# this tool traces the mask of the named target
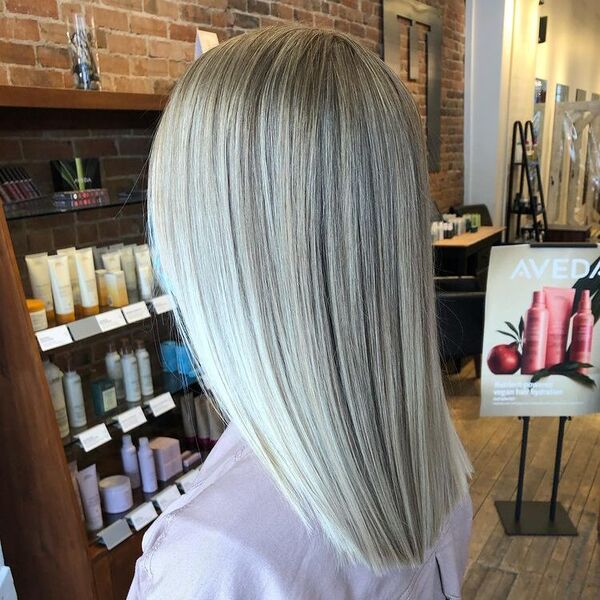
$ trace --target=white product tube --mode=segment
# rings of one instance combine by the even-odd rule
[[[153,452],[149,445],[149,441],[147,437],[143,437],[139,439],[139,445],[138,456],[143,492],[147,493],[151,493],[157,490],[158,486]]]
[[[106,285],[106,281],[105,277],[107,272],[105,269],[97,269],[95,272],[96,281],[99,303],[100,306],[108,306],[108,294]]]
[[[104,269],[102,258],[103,254],[108,253],[108,247],[92,247],[94,258],[95,269]]]
[[[102,255],[102,259],[104,267],[107,271],[121,271],[121,263],[119,253],[118,251],[115,252],[108,252]]]
[[[141,400],[140,382],[136,356],[130,351],[130,350],[126,350],[122,352],[121,362],[123,371],[123,378],[125,390],[125,398],[128,403],[135,403]]]
[[[124,272],[127,291],[130,301],[133,301],[137,299],[137,287],[136,264],[132,246],[127,246],[120,249],[119,253],[122,270]]]
[[[204,442],[208,441],[210,438],[210,434],[208,416],[208,402],[206,396],[202,395],[203,396],[196,396],[194,399],[195,410],[197,431],[198,431],[198,438]]]
[[[152,267],[147,265],[143,265],[138,268],[139,282],[139,290],[141,299],[146,301],[151,299],[153,295],[154,285],[154,277]]]
[[[115,386],[116,396],[119,401],[125,398],[125,391],[123,377],[123,372],[121,360],[121,356],[116,349],[113,344],[109,344],[109,350],[105,356],[105,364],[108,377],[112,380]]]
[[[123,436],[121,452],[122,463],[124,474],[128,476],[131,482],[132,489],[140,488],[141,482],[137,453],[132,441],[131,435],[128,434]]]
[[[75,319],[74,306],[68,263],[68,256],[52,256],[48,257],[48,265],[55,309],[56,323],[61,324],[70,322]]]
[[[48,321],[54,320],[54,308],[50,278],[48,266],[48,257],[47,253],[39,253],[39,254],[26,255],[25,259],[29,275],[33,297],[43,301],[45,305],[45,308]]]
[[[57,255],[62,256],[68,256],[68,261],[69,273],[71,284],[75,309],[75,311],[78,315],[81,304],[81,297],[76,265],[76,261],[75,257],[76,251],[75,247],[69,247],[71,248],[59,249],[57,251]]]
[[[87,424],[81,378],[75,371],[67,371],[63,377],[63,384],[69,423],[73,428],[83,427]]]
[[[154,277],[151,262],[149,249],[147,243],[134,248],[134,252],[138,277],[139,286],[141,298],[144,300],[149,300],[152,296],[154,284]]]
[[[150,398],[154,396],[154,391],[150,358],[148,351],[143,347],[143,343],[140,339],[137,343],[137,348],[135,352],[139,374],[140,385],[142,396],[146,398]]]
[[[129,303],[125,279],[123,271],[107,271],[104,277],[106,284],[106,290],[108,298],[108,305],[114,308],[119,308],[125,306]]]
[[[43,364],[47,381],[56,418],[60,433],[61,438],[66,438],[69,434],[69,424],[62,381],[63,373],[58,367],[48,360],[45,360]]]
[[[99,301],[94,266],[93,253],[91,247],[76,251],[75,257],[76,267],[80,291],[81,298],[82,316],[88,316],[99,313]]]
[[[95,463],[82,470],[77,472],[76,476],[80,491],[86,522],[87,529],[92,532],[103,527],[103,521],[96,468]]]

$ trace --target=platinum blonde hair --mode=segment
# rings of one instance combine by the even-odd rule
[[[362,563],[379,572],[396,565],[420,563],[456,503],[466,494],[469,463],[451,421],[443,392],[438,352],[427,197],[428,187],[420,119],[410,94],[383,62],[349,37],[332,32],[298,27],[264,29],[237,37],[213,49],[196,61],[176,85],[158,129],[151,154],[149,212],[153,251],[164,281],[177,302],[179,323],[223,413],[231,419],[307,526],[319,528],[336,550],[342,563]]]

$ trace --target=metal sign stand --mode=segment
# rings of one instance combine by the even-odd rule
[[[523,501],[523,490],[530,416],[520,417],[523,423],[519,470],[516,501],[496,501],[495,505],[506,534],[511,535],[550,536],[574,536],[578,535],[576,527],[571,521],[565,508],[557,502],[565,424],[572,417],[560,416],[559,422],[551,498],[550,502],[542,501]]]

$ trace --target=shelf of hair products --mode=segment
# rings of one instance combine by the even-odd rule
[[[201,377],[183,343],[173,337],[171,297],[158,290],[147,244],[119,244],[102,247],[62,248],[53,253],[44,252],[26,255],[25,261],[31,295],[26,301],[32,327],[36,337],[55,415],[82,515],[91,543],[99,543],[111,549],[148,525],[174,501],[197,484],[200,464],[224,430],[224,423],[214,408]]]

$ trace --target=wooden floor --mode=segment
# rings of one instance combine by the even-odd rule
[[[521,422],[516,418],[479,418],[479,381],[475,378],[473,366],[467,366],[459,376],[451,376],[446,386],[452,414],[458,431],[473,463],[474,473],[471,484],[474,518],[469,560],[463,588],[464,600],[523,599],[600,599],[600,546],[598,542],[597,521],[600,504],[600,416],[576,417],[567,423],[564,444],[559,500],[568,511],[579,532],[578,537],[509,537],[505,535],[494,507],[494,500],[515,499],[521,429]],[[531,419],[524,498],[534,500],[547,500],[550,496],[558,419],[550,418]]]

